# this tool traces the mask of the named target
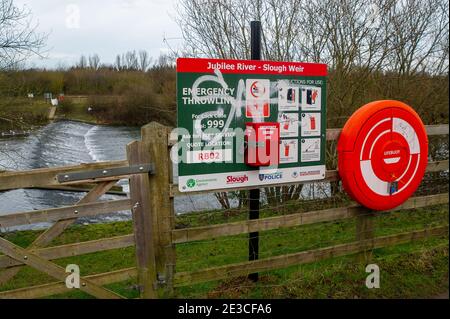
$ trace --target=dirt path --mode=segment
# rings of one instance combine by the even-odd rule
[[[449,291],[446,292],[432,297],[432,299],[449,299]]]

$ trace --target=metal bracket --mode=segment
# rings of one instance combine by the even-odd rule
[[[389,189],[388,190],[390,195],[391,195],[398,191],[398,181],[395,181],[388,184]]]
[[[119,176],[138,174],[146,173],[150,174],[154,174],[154,166],[154,163],[144,164],[120,167],[105,169],[101,169],[85,171],[66,173],[58,174],[57,177],[58,182],[61,183],[76,181],[89,180],[100,178]]]
[[[165,286],[166,283],[165,274],[159,273],[157,273],[157,279],[154,283],[154,287],[156,288],[160,288]]]

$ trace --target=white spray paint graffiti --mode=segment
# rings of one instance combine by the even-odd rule
[[[219,84],[223,90],[223,92],[227,92],[229,88],[228,84],[226,83],[220,70],[216,69],[214,71],[214,75],[204,75],[199,77],[192,85],[192,97],[195,101],[202,102],[206,102],[212,99],[221,99],[226,103],[230,104],[231,108],[222,130],[216,134],[204,133],[201,123],[202,119],[207,118],[213,115],[217,114],[217,116],[223,115],[224,112],[222,107],[215,111],[210,111],[199,114],[198,118],[194,120],[193,126],[194,134],[211,145],[213,145],[223,138],[224,136],[229,130],[230,125],[234,117],[241,117],[243,112],[241,109],[247,107],[243,97],[245,90],[245,83],[243,79],[239,80],[235,97],[228,94],[213,94],[201,96],[198,96],[198,87],[205,82],[211,81]],[[254,122],[258,123],[263,122],[264,118],[261,116],[256,116],[252,118]],[[258,114],[257,105],[250,105],[250,111],[254,114]],[[279,100],[275,98],[271,98],[269,103],[275,103]],[[271,166],[271,168],[275,168],[279,165]]]
[[[216,114],[221,115],[217,112],[223,112],[223,110],[211,111],[200,114],[198,118],[194,122],[194,134],[201,136],[201,139],[209,142],[213,144],[221,139],[229,128],[234,116],[241,117],[241,107],[243,106],[242,97],[245,87],[243,79],[239,80],[237,92],[235,98],[227,94],[225,94],[198,96],[197,89],[203,82],[207,82],[209,81],[219,83],[224,90],[228,89],[228,85],[225,81],[221,72],[218,69],[214,70],[215,76],[211,75],[205,75],[198,78],[194,83],[192,87],[192,99],[199,101],[206,101],[212,98],[219,98],[231,105],[231,109],[223,128],[221,132],[213,137],[211,134],[204,134],[201,125],[201,120],[209,115]]]
[[[223,108],[216,111],[211,111],[200,114],[194,122],[194,132],[200,136],[202,136],[202,140],[215,142],[222,138],[229,127],[234,116],[241,117],[242,113],[242,108],[246,107],[245,101],[243,97],[245,89],[245,83],[242,78],[238,82],[237,92],[235,97],[227,94],[215,94],[200,96],[198,96],[197,89],[202,83],[209,81],[219,83],[225,92],[229,88],[223,77],[222,73],[217,69],[214,70],[215,75],[205,75],[198,78],[194,83],[192,87],[192,98],[197,101],[201,102],[210,100],[215,98],[220,99],[231,105],[231,109],[222,131],[211,140],[211,137],[203,134],[201,127],[201,120],[210,115],[216,114],[220,115],[223,114]],[[252,122],[263,122],[263,116],[258,117],[254,117]],[[257,115],[258,113],[256,107],[252,105],[253,109],[249,110]],[[279,100],[275,98],[271,98],[269,103],[275,103]]]

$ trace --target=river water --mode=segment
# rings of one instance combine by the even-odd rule
[[[62,166],[101,161],[121,160],[126,159],[125,145],[132,141],[140,138],[140,128],[101,126],[69,121],[58,121],[41,128],[29,136],[20,138],[0,139],[0,170],[23,170],[47,167]],[[24,189],[0,192],[0,215],[12,213],[59,207],[73,204],[83,197],[85,193],[50,190]],[[177,214],[210,209],[221,208],[213,194],[175,197],[174,207]],[[83,223],[91,223],[122,220],[129,220],[131,215],[129,211],[124,211],[98,217],[79,219]],[[49,223],[33,224],[7,229],[11,230],[48,227]],[[113,195],[103,195],[102,200],[123,198],[123,196]],[[128,191],[128,180],[118,182]]]

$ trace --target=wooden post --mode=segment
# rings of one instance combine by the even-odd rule
[[[171,236],[171,232],[174,228],[174,210],[173,199],[170,195],[170,185],[172,174],[172,162],[170,156],[168,138],[171,129],[155,122],[146,125],[141,129],[142,141],[146,151],[154,164],[155,170],[155,174],[150,179],[149,187],[151,195],[150,210],[154,212],[153,221],[157,226],[155,232],[155,250],[157,275],[161,283],[165,283],[166,292],[171,294],[173,290],[173,278],[175,270],[175,263],[176,259],[175,246],[172,242]]]
[[[136,251],[138,282],[141,298],[150,299],[157,298],[157,279],[154,242],[155,236],[154,232],[155,226],[153,218],[155,211],[151,203],[153,194],[150,189],[150,180],[152,177],[147,174],[139,174],[130,177],[130,192],[132,211]],[[127,157],[130,165],[137,165],[151,162],[151,157],[145,146],[142,142],[135,141],[127,145]]]
[[[374,212],[368,209],[364,209],[359,212],[356,221],[356,240],[363,242],[366,240],[373,239],[374,237]],[[369,263],[372,258],[372,251],[370,248],[369,250],[365,250],[358,254],[357,255],[357,260],[360,262]]]

